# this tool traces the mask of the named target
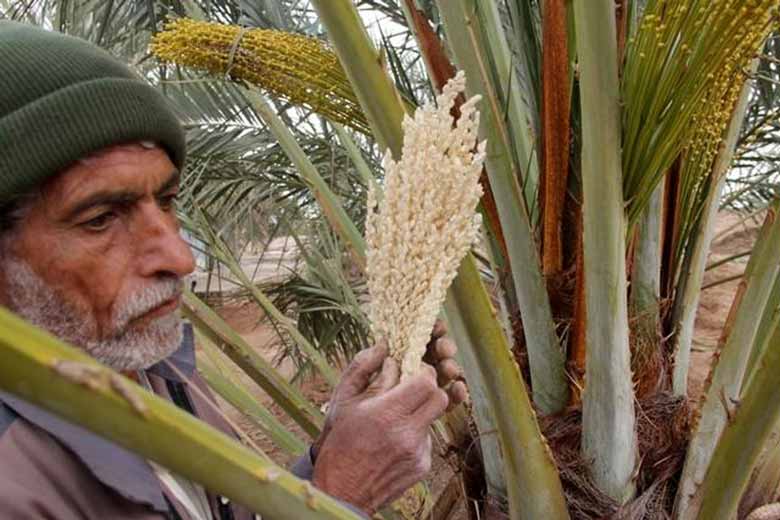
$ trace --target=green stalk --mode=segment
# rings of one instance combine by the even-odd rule
[[[776,424],[754,470],[749,484],[740,500],[738,518],[743,518],[758,507],[775,501],[780,484],[780,424]]]
[[[485,396],[490,402],[503,455],[510,516],[511,520],[565,519],[569,517],[557,468],[536,420],[535,413],[518,368],[499,322],[495,320],[493,309],[473,258],[468,256],[461,265],[445,305],[448,316],[459,315],[470,340],[469,345],[480,345],[467,354],[478,366],[483,378]]]
[[[644,329],[656,333],[660,330],[660,316],[659,311],[660,293],[662,201],[664,188],[663,184],[659,184],[642,216],[639,225],[639,234],[633,264],[633,270],[631,278],[631,309],[634,316],[639,317]]]
[[[774,309],[778,303],[769,301],[780,267],[777,262],[780,252],[780,219],[774,219],[756,244],[746,271],[744,282],[746,287],[725,343],[720,351],[720,356],[711,376],[711,382],[701,409],[701,416],[690,442],[677,497],[676,511],[678,519],[694,519],[698,513],[696,505],[690,500],[698,491],[707,471],[719,438],[730,420],[729,411],[724,408],[724,402],[739,398],[749,360],[755,350],[773,347],[770,341],[763,346],[756,343],[761,317],[767,309]],[[780,203],[776,201],[767,218],[771,218],[780,207]]]
[[[691,348],[693,341],[695,318],[701,292],[705,269],[714,231],[720,196],[725,184],[725,175],[718,180],[710,182],[703,213],[692,237],[693,241],[687,261],[680,263],[683,267],[678,279],[672,314],[675,332],[672,342],[673,362],[672,383],[673,391],[676,395],[687,396],[687,381]]]
[[[769,347],[762,357],[754,378],[740,398],[731,403],[728,393],[725,400],[731,414],[715,449],[704,480],[691,501],[689,517],[703,520],[734,517],[755,465],[780,417],[780,407],[766,404],[774,402],[780,381],[780,373],[777,369],[780,364],[780,328],[775,328]]]
[[[323,493],[218,431],[170,403],[144,390],[128,379],[99,364],[90,357],[40,330],[27,324],[4,309],[0,309],[0,388],[86,428],[101,436],[162,465],[183,476],[201,484],[212,492],[222,495],[267,518],[294,518],[298,520],[359,520],[359,516]]]
[[[712,240],[721,193],[725,184],[726,174],[730,166],[740,132],[746,113],[751,91],[751,85],[748,81],[743,88],[735,108],[725,136],[725,141],[722,145],[714,164],[709,182],[709,190],[706,197],[701,218],[697,226],[698,232],[693,234],[694,243],[689,261],[684,263],[688,267],[681,272],[672,315],[676,333],[673,339],[673,368],[672,381],[675,394],[683,396],[687,395],[687,380],[691,348],[693,340],[695,316],[702,288],[704,274]]]
[[[565,369],[565,358],[556,333],[546,287],[541,271],[537,248],[525,203],[518,185],[517,165],[513,158],[510,130],[506,122],[485,61],[488,51],[484,46],[484,30],[474,15],[473,0],[450,0],[439,2],[439,12],[448,34],[458,36],[449,38],[448,43],[460,68],[466,71],[469,95],[482,95],[485,105],[481,112],[481,132],[487,140],[486,168],[495,199],[507,246],[511,271],[523,322],[530,369],[534,403],[543,414],[559,412],[566,406],[568,399],[568,385]]]
[[[587,347],[586,362],[586,384],[583,395],[583,432],[582,447],[584,456],[591,464],[591,474],[599,489],[623,504],[634,495],[634,476],[637,460],[634,396],[630,360],[626,281],[625,250],[626,220],[623,201],[621,157],[621,121],[615,12],[613,0],[574,0],[580,67],[580,82],[582,105],[582,159],[584,260],[587,315],[586,326]]]
[[[483,345],[470,343],[471,338],[461,315],[454,306],[454,303],[450,297],[445,303],[445,319],[447,323],[449,334],[458,339],[457,361],[468,376],[469,397],[472,405],[472,413],[479,435],[479,440],[484,467],[487,492],[488,496],[501,497],[507,496],[507,485],[503,469],[504,464],[497,432],[496,421],[493,411],[494,407],[487,390],[488,384],[479,368],[479,362],[475,355]]]
[[[189,291],[184,291],[183,312],[196,328],[213,342],[256,383],[312,438],[317,438],[325,421],[320,411],[303,396],[298,389],[294,387],[281,377],[271,364],[264,359],[209,307]]]
[[[328,37],[337,53],[369,122],[378,145],[383,152],[389,149],[396,160],[400,158],[403,140],[400,128],[406,109],[390,77],[387,73],[383,56],[376,50],[363,25],[360,16],[351,0],[311,0],[328,33]]]
[[[373,187],[378,195],[381,193],[380,187],[372,171],[358,147],[341,124],[330,122],[334,129],[341,144],[347,153],[359,174],[364,186],[368,189]]]
[[[765,347],[764,346],[777,326],[780,325],[780,271],[769,294],[767,305],[759,322],[754,343],[754,347],[749,358],[742,387],[744,389],[749,384],[759,366],[760,357]]]
[[[332,191],[300,146],[292,133],[264,97],[254,90],[242,89],[247,99],[251,104],[254,110],[268,126],[291,161],[296,168],[318,202],[323,213],[333,229],[354,254],[355,259],[361,267],[365,267],[365,241],[355,225],[347,214],[338,198]]]
[[[519,166],[518,171],[521,175],[526,205],[529,209],[530,221],[535,223],[538,211],[537,201],[539,186],[539,160],[535,149],[536,135],[531,129],[530,122],[534,118],[521,97],[514,66],[515,59],[510,50],[497,2],[493,0],[461,0],[464,22],[470,23],[474,33],[481,33],[483,38],[473,38],[472,43],[481,47],[476,50],[480,55],[486,70],[490,63],[492,91],[502,107],[501,120],[508,130],[509,147],[514,153],[516,162]]]
[[[295,321],[287,316],[275,306],[270,298],[263,293],[244,271],[232,252],[218,235],[213,230],[204,215],[200,214],[199,229],[207,236],[213,255],[230,270],[232,274],[271,318],[284,329],[294,342],[301,349],[308,359],[332,388],[338,383],[339,377],[335,369],[331,367],[324,355],[307,340],[299,330]]]
[[[216,346],[203,334],[196,332],[197,340],[204,353],[198,352],[197,359],[197,368],[200,373],[214,391],[244,415],[280,448],[289,454],[296,456],[302,455],[306,450],[306,445],[277,420],[273,414],[247,391],[235,383],[217,367],[215,358],[220,355]]]
[[[540,130],[539,106],[541,106],[542,64],[541,30],[538,10],[528,0],[510,0],[506,2],[512,21],[513,34],[511,40],[515,42],[521,57],[516,65],[521,68],[523,77],[527,79],[522,86],[532,90],[527,103],[531,114],[536,115],[531,121],[534,133],[539,136]],[[569,45],[570,52],[575,48]]]

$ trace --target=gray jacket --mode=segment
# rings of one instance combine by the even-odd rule
[[[115,444],[7,393],[0,392],[0,519],[27,520],[192,520],[186,510],[160,482],[151,466],[141,457]],[[234,435],[226,421],[195,392],[190,392],[190,385],[197,385],[206,395],[211,396],[205,383],[195,370],[195,355],[191,329],[186,327],[183,345],[168,360],[190,380],[184,381],[162,364],[153,367],[146,372],[155,393],[188,411],[219,430]],[[256,515],[222,497],[207,493],[214,520],[254,520]],[[291,469],[298,477],[310,479],[313,470],[310,458],[306,455]]]

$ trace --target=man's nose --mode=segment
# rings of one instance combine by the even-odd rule
[[[156,207],[144,209],[137,235],[140,242],[140,266],[142,276],[174,275],[181,278],[191,273],[195,267],[194,257],[189,246],[180,235],[178,221],[175,215],[160,209]]]

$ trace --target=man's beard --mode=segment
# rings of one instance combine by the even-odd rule
[[[181,293],[181,280],[174,277],[163,279],[116,304],[112,312],[110,330],[100,332],[96,319],[90,312],[81,312],[54,289],[48,285],[22,260],[4,254],[3,264],[11,309],[29,322],[45,330],[66,342],[81,348],[100,362],[118,371],[129,371],[146,369],[166,358],[178,349],[182,340],[182,322],[176,311],[160,317],[142,326],[131,327],[131,321]]]

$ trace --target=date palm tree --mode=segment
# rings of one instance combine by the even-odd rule
[[[261,204],[286,231],[301,232],[305,221],[324,219],[358,271],[364,255],[360,203],[366,187],[379,179],[378,159],[385,150],[398,157],[402,141],[401,121],[426,91],[407,69],[424,66],[430,85],[439,90],[458,68],[467,72],[469,93],[482,95],[482,134],[488,143],[481,209],[485,224],[485,253],[464,260],[442,311],[457,342],[472,397],[472,416],[478,430],[488,494],[511,519],[620,517],[694,519],[742,517],[773,499],[780,480],[778,412],[770,397],[779,375],[780,233],[771,168],[762,171],[762,190],[738,190],[728,203],[769,204],[765,220],[722,334],[718,357],[700,405],[688,404],[687,385],[695,315],[715,220],[734,155],[759,167],[774,137],[777,62],[758,55],[776,53],[777,6],[772,1],[694,0],[392,0],[358,2],[405,28],[401,45],[382,33],[384,50],[378,51],[353,0],[314,0],[307,2],[156,2],[151,9],[129,1],[111,9],[96,0],[92,17],[83,17],[88,36],[131,57],[145,54],[146,46],[133,47],[161,29],[164,14],[323,36],[340,59],[344,99],[359,104],[362,124],[357,133],[324,122],[313,104],[290,110],[278,96],[272,105],[265,96],[280,93],[229,66],[213,81],[195,71],[209,68],[179,57],[178,67],[162,67],[148,59],[139,65],[191,115],[195,160],[189,171],[194,186],[184,214],[210,251],[280,324],[304,360],[326,376],[329,369],[317,350],[322,333],[301,334],[252,280],[244,279],[228,237],[245,231],[230,214],[251,215]],[[130,432],[176,430],[176,416],[144,394],[156,413],[143,422],[110,384],[90,392],[70,375],[55,371],[63,400],[32,391],[24,377],[43,377],[56,360],[76,356],[43,336],[21,346],[24,326],[5,316],[9,327],[1,345],[14,362],[0,367],[0,385],[86,424],[238,500],[248,500],[239,487],[244,474],[222,440],[203,436],[188,447],[209,449],[223,473],[205,476],[159,447],[143,447]],[[271,394],[308,434],[316,434],[322,416],[201,302],[189,296],[186,310],[208,344],[217,345]],[[260,512],[296,518],[339,518],[349,514],[287,477],[258,481],[292,505],[273,502],[275,509],[251,502]],[[359,278],[330,276],[331,288],[345,287],[339,299],[366,331],[359,303]],[[129,425],[121,431],[85,413],[92,399]],[[214,53],[232,66],[244,32],[235,28],[234,37]],[[66,22],[71,3],[60,3],[53,16],[63,30],[75,29]],[[342,162],[321,159],[337,135]],[[15,6],[13,16],[39,18],[42,10]],[[297,445],[273,424],[267,427],[293,450]],[[124,16],[126,32],[108,30],[118,13]],[[410,61],[404,47],[411,39],[418,61]]]

